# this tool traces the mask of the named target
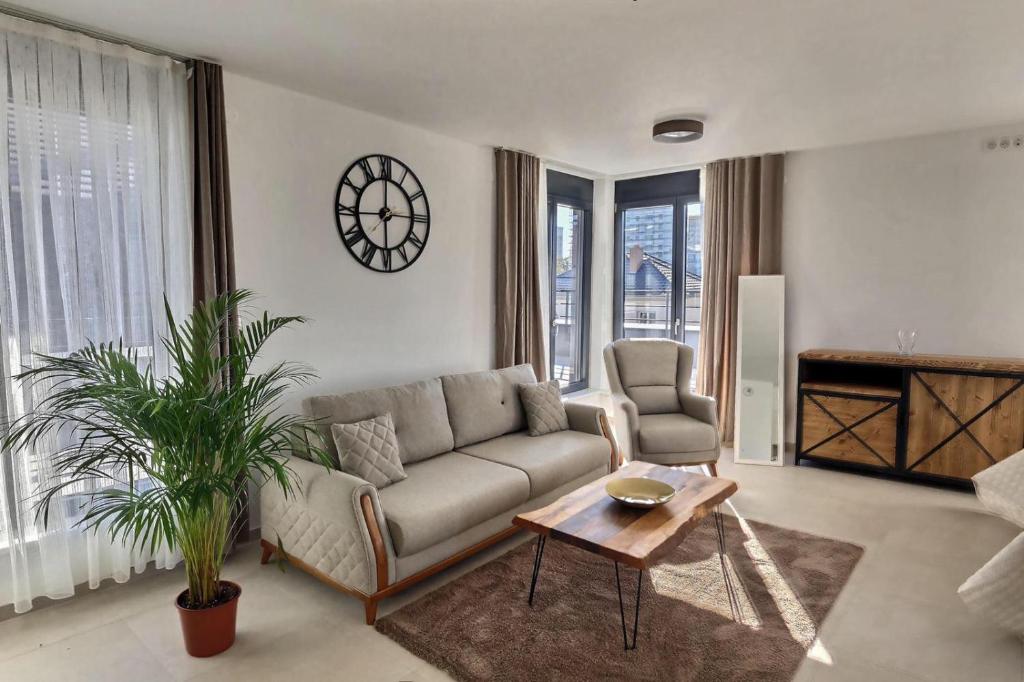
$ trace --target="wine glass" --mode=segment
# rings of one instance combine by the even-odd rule
[[[913,353],[917,332],[915,329],[901,329],[897,329],[897,348],[900,355],[909,356]]]

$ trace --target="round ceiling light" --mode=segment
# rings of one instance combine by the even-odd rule
[[[695,119],[674,119],[655,124],[653,128],[653,139],[658,142],[671,143],[680,143],[694,141],[702,137],[704,128],[703,122]]]

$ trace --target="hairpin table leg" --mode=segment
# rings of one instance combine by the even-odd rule
[[[731,612],[734,620],[741,621],[742,615],[739,599],[734,586],[728,564],[725,536],[724,519],[720,510],[717,506],[713,512],[718,537],[720,561]]]
[[[625,610],[623,601],[618,561],[614,563],[615,567],[616,583],[620,608],[620,612],[624,649],[628,651],[636,648],[642,585],[643,575],[643,569],[639,569],[637,577],[637,590],[635,602],[635,610],[632,637],[632,641],[628,640],[627,636],[625,616]]]
[[[528,602],[532,608],[535,590],[539,574],[544,549],[546,542],[546,536],[542,535],[538,535],[538,539],[532,576]]]

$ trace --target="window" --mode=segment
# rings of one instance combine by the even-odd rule
[[[551,322],[550,335],[550,376],[559,381],[563,394],[588,387],[589,338],[590,243],[593,185],[591,181],[555,171],[547,171],[550,293],[549,306]]]
[[[21,366],[30,366],[33,352],[63,355],[76,350],[84,338],[100,340],[107,334],[97,273],[76,266],[77,274],[92,285],[78,290],[75,314],[68,312],[66,273],[60,271],[69,255],[90,263],[102,263],[104,245],[99,235],[100,206],[92,188],[93,165],[91,137],[102,135],[106,144],[113,139],[132,146],[133,138],[132,124],[106,120],[98,131],[85,115],[49,110],[24,102],[16,103],[13,90],[6,101],[8,182],[11,242],[9,247],[12,269],[9,274],[20,310],[29,309],[31,287],[41,286],[33,295],[46,311],[42,347],[23,337],[22,348],[29,354],[20,358]],[[125,320],[124,343],[140,350],[146,358],[153,341],[146,317],[150,312],[135,302],[145,301],[145,264],[142,222],[128,218],[119,226],[121,234],[117,247],[123,249],[123,262],[118,264],[127,283],[128,316]],[[111,212],[122,217],[137,190],[134,157],[115,160],[109,170]],[[62,253],[58,259],[58,240],[63,250],[70,246],[59,225],[70,217],[60,212],[66,203],[74,206],[75,254]],[[27,142],[23,139],[39,130],[54,136],[50,144]],[[36,200],[40,217],[31,219],[23,215],[23,205]],[[62,152],[77,159],[73,168],[60,168]],[[79,322],[85,329],[75,345],[74,332],[68,328]],[[31,282],[33,267],[40,267],[39,282]],[[21,173],[33,179],[22,186]],[[64,145],[75,145],[76,150],[65,149]],[[22,333],[28,333],[28,325],[22,325]]]
[[[616,182],[616,235],[615,338],[668,338],[684,342],[696,349],[699,345],[702,265],[703,212],[699,197],[699,171],[682,172]]]
[[[134,349],[157,377],[167,373],[169,360],[157,338],[165,332],[164,297],[178,317],[191,306],[191,248],[188,193],[188,115],[185,64],[5,16],[0,19],[0,275],[0,381],[0,420],[7,424],[34,409],[49,392],[45,382],[14,382],[13,375],[36,363],[36,354],[67,355],[90,341],[121,344]],[[64,428],[48,434],[48,440],[20,453],[0,452],[0,546],[24,548],[46,537],[50,548],[41,555],[43,582],[23,565],[12,565],[15,575],[13,594],[0,594],[0,605],[13,600],[18,611],[30,608],[33,596],[73,591],[72,576],[88,574],[91,581],[130,573],[131,562],[157,553],[108,543],[105,537],[85,543],[79,527],[82,496],[93,490],[87,482],[64,488],[44,528],[34,506],[40,488],[55,485],[51,454],[74,444],[83,435]]]

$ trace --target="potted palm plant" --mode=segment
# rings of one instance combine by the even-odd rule
[[[52,454],[56,476],[42,487],[37,509],[46,523],[50,507],[68,487],[87,491],[79,524],[88,531],[106,533],[115,541],[151,551],[163,545],[182,554],[188,586],[176,599],[188,654],[208,657],[228,649],[234,641],[239,586],[220,577],[246,487],[274,482],[289,496],[298,482],[287,463],[287,453],[299,442],[311,457],[327,465],[329,460],[311,420],[278,412],[279,402],[288,387],[315,377],[305,366],[284,362],[255,373],[252,365],[270,336],[282,328],[305,321],[300,317],[247,316],[243,308],[253,295],[245,290],[227,294],[198,307],[179,325],[166,305],[169,336],[160,340],[170,359],[171,375],[157,378],[135,350],[112,344],[90,344],[66,357],[39,355],[34,367],[16,377],[22,382],[42,382],[43,396],[35,410],[11,424],[3,445],[12,450],[52,443],[51,435],[70,431],[69,445]],[[241,327],[228,333],[226,348],[220,343],[233,315],[243,315]]]

